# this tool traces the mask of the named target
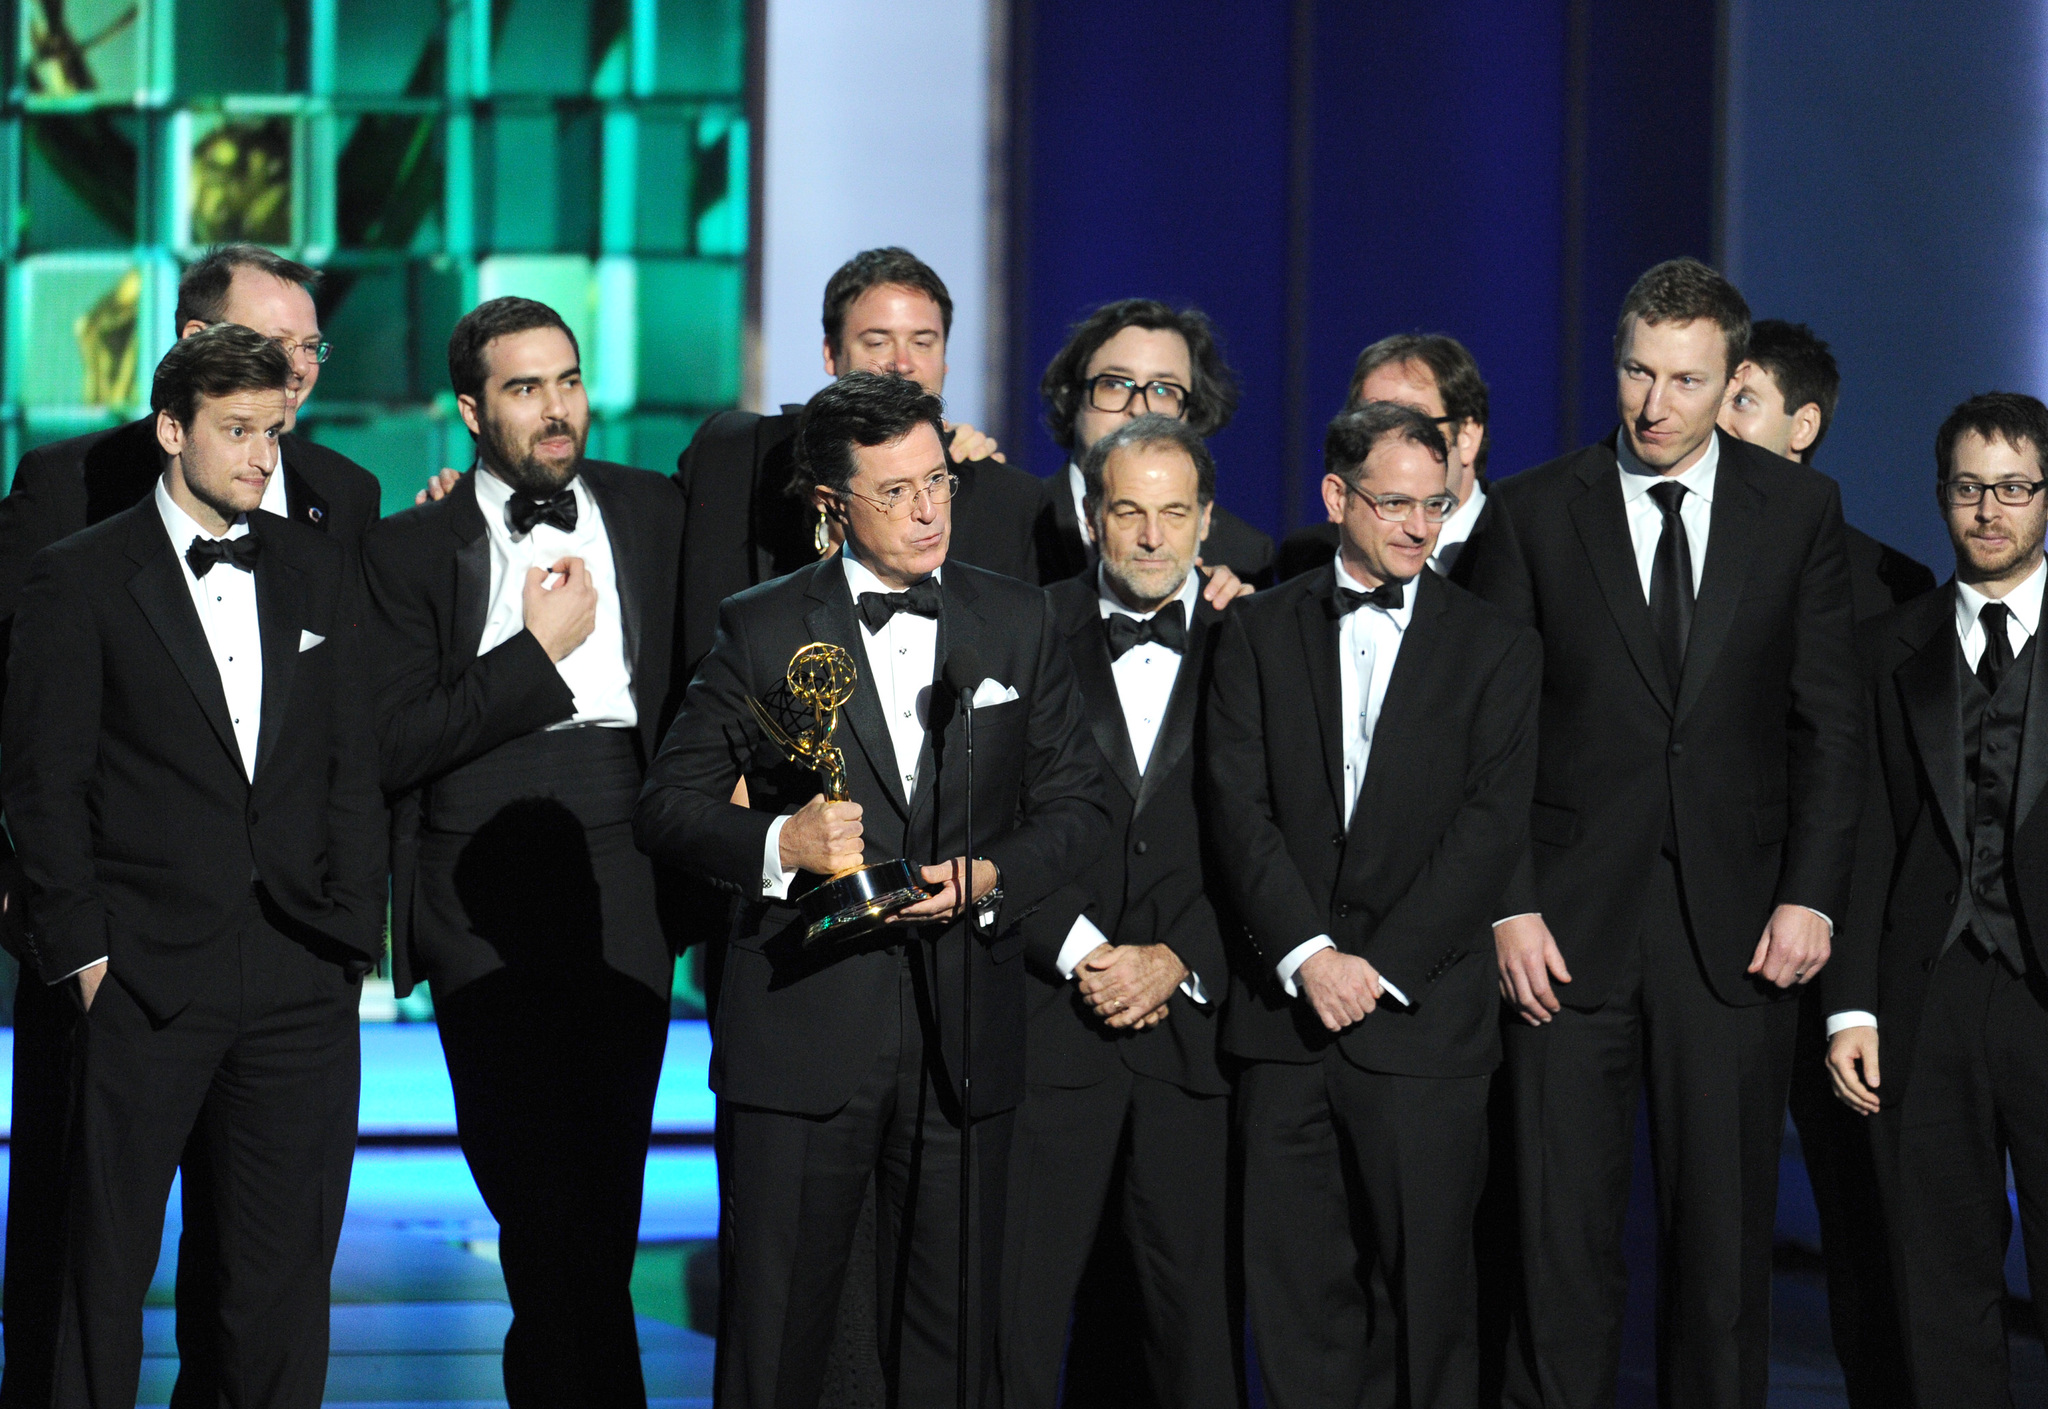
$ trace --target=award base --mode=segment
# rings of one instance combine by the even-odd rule
[[[895,912],[928,898],[929,893],[908,861],[899,859],[870,864],[825,880],[800,898],[799,909],[808,923],[805,942],[855,933],[873,926]]]

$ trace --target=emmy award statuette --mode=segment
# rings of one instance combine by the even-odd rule
[[[784,680],[790,698],[808,708],[812,720],[797,727],[784,727],[758,699],[748,699],[756,719],[768,736],[794,762],[816,771],[827,801],[850,801],[844,754],[834,743],[840,709],[852,696],[859,676],[850,654],[838,645],[815,641],[801,648],[791,659]],[[800,897],[798,905],[807,923],[806,942],[857,932],[930,895],[908,860],[896,859],[859,866],[828,877]]]

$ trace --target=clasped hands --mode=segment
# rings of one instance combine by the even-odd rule
[[[779,858],[784,871],[799,870],[830,876],[864,865],[862,805],[851,801],[830,801],[819,793],[789,818],[778,837]],[[963,898],[961,882],[968,866],[964,857],[920,868],[920,879],[932,892],[926,899],[888,916],[886,924],[919,923],[953,920],[995,887],[1000,877],[996,865],[984,858],[973,861],[971,900]]]
[[[1187,980],[1190,971],[1171,948],[1164,944],[1117,946],[1104,942],[1088,953],[1076,966],[1073,974],[1083,999],[1108,1028],[1119,1031],[1144,1031],[1166,1019],[1172,994]]]

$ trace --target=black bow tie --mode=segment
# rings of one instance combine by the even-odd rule
[[[1366,606],[1377,607],[1390,613],[1399,610],[1404,604],[1404,583],[1389,581],[1367,592],[1360,592],[1338,585],[1331,606],[1332,615],[1340,618]]]
[[[938,580],[929,577],[904,591],[889,593],[865,592],[858,595],[858,609],[870,631],[880,631],[898,611],[904,611],[936,619],[940,614],[941,592]]]
[[[506,512],[509,525],[516,535],[525,536],[538,523],[546,523],[564,532],[574,531],[578,518],[578,508],[572,489],[567,487],[543,498],[523,491],[514,492],[507,504]]]
[[[1186,627],[1184,604],[1176,598],[1149,618],[1141,619],[1119,612],[1112,613],[1105,621],[1110,655],[1114,661],[1138,645],[1154,642],[1176,653],[1185,653]]]
[[[231,539],[211,539],[196,535],[186,552],[186,559],[195,576],[203,579],[216,564],[228,563],[246,572],[254,572],[260,549],[260,540],[254,533]]]

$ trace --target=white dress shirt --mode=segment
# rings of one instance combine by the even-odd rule
[[[1688,489],[1678,511],[1689,543],[1694,590],[1697,595],[1707,559],[1712,503],[1717,478],[1719,454],[1718,432],[1710,437],[1704,455],[1690,468],[1677,476],[1662,476],[1641,462],[1629,448],[1625,431],[1617,437],[1617,454],[1624,505],[1645,599],[1649,599],[1656,550],[1663,531],[1663,512],[1649,490],[1669,478]]]
[[[899,783],[907,801],[915,792],[919,762],[926,735],[936,667],[937,619],[899,610],[878,630],[870,629],[857,610],[861,593],[889,593],[893,590],[860,562],[849,543],[841,552],[847,589],[855,604],[855,614],[865,655],[864,672],[876,689],[891,738]],[[763,848],[762,895],[767,898],[785,899],[794,874],[782,868],[778,840],[790,813],[772,822]],[[938,581],[942,568],[931,576]]]
[[[1471,493],[1453,514],[1440,527],[1437,542],[1428,560],[1429,566],[1443,576],[1449,574],[1484,509],[1486,498],[1484,486],[1475,477]]]
[[[177,557],[216,666],[246,776],[253,782],[261,719],[263,677],[261,639],[254,575],[227,563],[215,564],[204,578],[194,573],[186,554],[195,538],[216,539],[175,503],[161,478],[153,491],[156,507]],[[223,538],[231,541],[246,536],[250,530],[245,516],[238,517]]]
[[[2029,577],[2001,598],[1991,598],[1970,585],[1956,581],[1954,623],[1968,668],[1975,672],[1986,648],[1986,639],[1980,616],[1984,605],[1999,600],[2009,609],[2006,625],[2010,647],[2016,658],[2038,630],[2047,576],[2038,564]],[[1874,1014],[1863,1010],[1846,1010],[1829,1015],[1825,1030],[1829,1037],[1846,1028],[1878,1025]]]
[[[1067,472],[1067,480],[1087,561],[1092,569],[1099,563],[1099,550],[1089,529],[1089,517],[1085,508],[1085,480],[1078,462],[1070,461]]]
[[[536,523],[528,535],[515,535],[506,514],[513,489],[481,465],[473,475],[479,507],[486,523],[491,552],[490,603],[477,651],[480,656],[525,630],[523,597],[528,569],[545,569],[565,557],[582,558],[597,592],[596,623],[589,636],[555,665],[574,697],[575,714],[552,729],[589,725],[630,728],[639,722],[626,652],[616,568],[611,543],[595,496],[580,476],[570,481],[577,508],[576,527],[567,532],[545,523]]]
[[[1146,771],[1183,662],[1183,654],[1151,641],[1133,647],[1111,663],[1113,676],[1140,776]],[[1109,939],[1084,913],[1076,919],[1055,961],[1062,978],[1071,980],[1080,961]],[[1119,614],[1143,621],[1157,613],[1132,611],[1113,591],[1097,566],[1098,608],[1102,620]],[[1182,604],[1184,620],[1191,623],[1199,598],[1202,578],[1191,570],[1174,599]],[[1179,988],[1198,1004],[1209,1000],[1199,975],[1191,971]]]
[[[1343,615],[1337,628],[1341,709],[1340,719],[1346,722],[1343,744],[1344,821],[1347,831],[1368,767],[1374,733],[1405,632],[1412,618],[1417,588],[1412,579],[1403,586],[1402,605],[1392,612],[1370,605]],[[1320,934],[1296,946],[1276,964],[1276,973],[1290,998],[1299,994],[1294,977],[1304,961],[1319,950],[1336,947],[1329,934]],[[1372,590],[1347,572],[1340,553],[1333,563],[1337,588],[1363,592]],[[1398,989],[1382,980],[1382,991],[1405,1005],[1407,1001]]]

